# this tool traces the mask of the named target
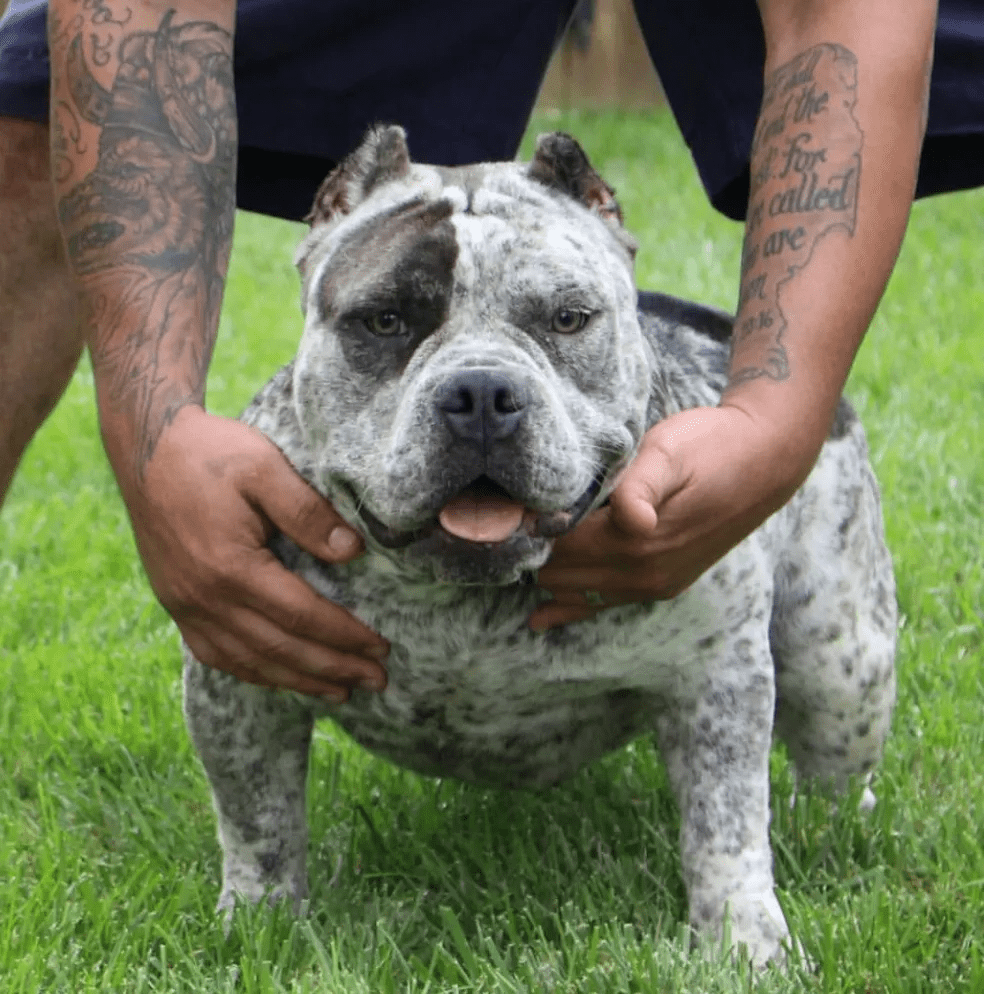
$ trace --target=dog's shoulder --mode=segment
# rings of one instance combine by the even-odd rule
[[[240,420],[259,431],[275,444],[298,473],[309,483],[314,485],[315,479],[313,460],[306,445],[303,431],[298,418],[294,403],[294,362],[291,361],[277,371],[256,394],[241,415]]]
[[[733,329],[734,319],[728,312],[708,305],[691,301],[658,291],[640,290],[638,294],[638,308],[641,320],[688,328],[717,343],[720,351],[726,353]]]
[[[659,402],[667,387],[658,380],[668,378],[673,396],[684,407],[692,407],[702,403],[717,403],[726,386],[729,354],[734,317],[723,310],[656,291],[638,291],[638,308],[640,326],[654,357],[654,402]],[[842,396],[836,408],[829,435],[829,441],[837,441],[858,433],[859,421],[855,408]],[[650,406],[650,425],[672,411],[655,410]],[[701,385],[709,389],[708,395]]]
[[[661,293],[643,290],[638,297],[639,323],[650,355],[651,383],[648,419],[650,426],[678,411],[695,407],[717,405],[726,385],[731,318],[722,311]]]

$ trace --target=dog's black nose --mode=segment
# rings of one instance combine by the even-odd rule
[[[526,391],[506,374],[495,369],[475,368],[461,371],[446,381],[437,393],[436,404],[452,431],[463,440],[486,447],[491,443],[506,438],[515,432],[523,420],[527,403]]]

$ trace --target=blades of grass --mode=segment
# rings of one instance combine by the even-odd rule
[[[452,909],[443,904],[438,911],[446,933],[450,938],[454,948],[457,953],[462,965],[462,971],[467,979],[468,975],[476,976],[479,971],[479,965],[475,953],[467,939],[457,916]]]

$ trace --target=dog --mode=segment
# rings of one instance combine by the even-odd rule
[[[285,899],[298,907],[307,894],[305,780],[313,722],[328,716],[371,751],[421,773],[517,788],[545,788],[645,732],[656,736],[681,811],[681,861],[695,933],[743,946],[758,965],[783,956],[789,930],[776,897],[769,840],[769,756],[774,733],[786,742],[800,781],[843,790],[855,777],[865,783],[880,758],[894,705],[895,588],[876,486],[860,421],[843,401],[815,469],[790,502],[673,601],[611,607],[588,620],[536,634],[526,620],[545,595],[534,582],[556,539],[605,502],[648,428],[678,410],[717,403],[726,381],[730,317],[659,294],[636,294],[632,241],[613,195],[574,139],[560,133],[540,137],[532,162],[442,168],[413,163],[400,127],[375,128],[322,184],[297,254],[305,322],[297,357],[264,387],[245,414],[365,538],[366,554],[343,567],[317,561],[280,536],[270,546],[285,565],[389,639],[388,686],[382,694],[356,690],[344,704],[259,688],[197,663],[186,650],[184,714],[212,788],[224,858],[220,912],[242,900]]]

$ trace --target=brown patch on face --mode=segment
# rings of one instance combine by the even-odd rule
[[[319,286],[318,305],[322,321],[334,323],[350,362],[358,368],[374,367],[387,356],[386,365],[399,356],[399,367],[420,340],[445,322],[452,294],[458,247],[454,228],[449,220],[454,209],[448,201],[427,202],[416,200],[380,214],[343,239],[334,251]],[[366,324],[373,316],[389,311],[399,316],[399,329],[392,335],[374,333]]]

